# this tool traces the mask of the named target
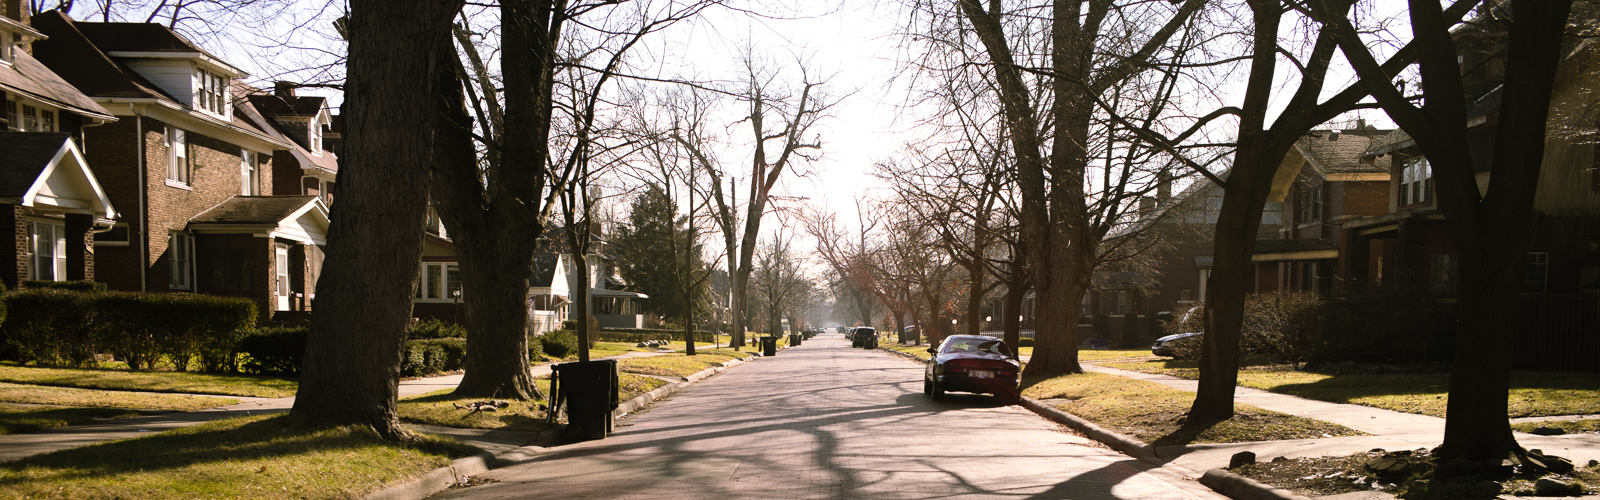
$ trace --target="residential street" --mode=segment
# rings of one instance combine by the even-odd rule
[[[787,500],[819,498],[978,498],[1167,499],[1222,498],[1201,485],[1114,452],[1020,408],[997,406],[989,397],[957,394],[935,403],[921,393],[920,367],[885,352],[854,349],[839,334],[826,334],[768,359],[760,359],[695,385],[683,392],[619,421],[617,432],[607,439],[552,449],[528,462],[479,475],[497,482],[448,492],[438,498],[766,498]]]

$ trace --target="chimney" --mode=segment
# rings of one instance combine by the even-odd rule
[[[285,99],[291,99],[296,97],[295,89],[297,85],[292,82],[284,81],[276,81],[274,84],[274,93],[277,97]],[[8,2],[12,0],[4,0]]]
[[[1359,120],[1358,118],[1358,129],[1362,130],[1366,130],[1368,127],[1365,119],[1364,118],[1360,118]]]
[[[0,0],[0,15],[20,22],[25,25],[31,25],[31,15],[24,0]]]
[[[1329,135],[1329,141],[1338,141],[1341,133],[1339,130],[1332,130]]]
[[[1155,201],[1159,204],[1163,204],[1170,198],[1171,192],[1171,179],[1170,175],[1167,171],[1163,170],[1158,173],[1157,197]]]

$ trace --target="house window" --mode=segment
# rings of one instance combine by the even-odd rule
[[[5,110],[8,127],[6,128],[13,130],[19,130],[20,124],[18,121],[18,105],[16,101],[10,99],[8,94],[8,97],[5,101]]]
[[[41,128],[37,131],[44,132],[52,132],[56,130],[55,111],[41,110],[40,114],[41,118]]]
[[[10,64],[13,59],[13,35],[10,33],[0,33],[0,63]]]
[[[459,266],[455,264],[449,264],[446,268],[445,296],[442,298],[453,299],[459,298],[461,293],[461,278]]]
[[[1547,283],[1548,261],[1549,254],[1545,252],[1532,252],[1527,254],[1527,258],[1522,293],[1545,293]]]
[[[172,181],[187,184],[189,180],[189,165],[187,149],[186,134],[184,130],[169,126],[165,128],[168,153],[168,165],[166,178]]]
[[[22,105],[22,124],[21,131],[28,132],[32,132],[39,131],[39,123],[38,110],[34,106],[26,105]]]
[[[221,115],[226,116],[227,86],[229,79],[220,75],[196,68],[195,73],[196,86],[195,107]]]
[[[110,229],[102,232],[96,232],[93,236],[94,246],[128,246],[130,239],[129,227],[125,224],[118,224]]]
[[[1423,157],[1418,157],[1406,161],[1403,166],[1401,182],[1398,198],[1398,206],[1405,206],[1423,203],[1429,200],[1429,187],[1428,182],[1431,178],[1431,167],[1427,159]]]
[[[321,156],[323,149],[323,134],[321,125],[318,120],[314,119],[309,122],[310,151],[314,155]]]
[[[1429,284],[1430,292],[1444,294],[1456,293],[1458,286],[1458,258],[1453,254],[1434,254],[1431,259]]]
[[[193,285],[193,236],[181,233],[174,233],[169,236],[168,250],[170,273],[170,287],[174,289],[190,289]]]
[[[26,244],[28,275],[29,280],[52,281],[64,281],[66,277],[66,247],[64,226],[40,222],[27,222],[28,240]]]
[[[445,299],[450,298],[443,293],[446,264],[438,263],[425,263],[422,267],[415,298],[420,299]]]
[[[250,196],[260,195],[259,184],[259,178],[254,151],[242,150],[241,153],[240,176],[240,191],[241,195]]]
[[[1298,208],[1297,213],[1297,222],[1302,223],[1306,223],[1315,222],[1321,220],[1321,210],[1322,186],[1317,186],[1301,190],[1298,194],[1297,199]]]
[[[289,273],[290,265],[289,250],[287,245],[281,244],[275,245],[275,283],[276,295],[279,297],[289,297],[291,288]]]
[[[335,185],[334,181],[324,181],[321,185],[320,193],[324,203],[331,206],[333,193]]]

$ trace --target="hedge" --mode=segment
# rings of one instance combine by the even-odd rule
[[[431,339],[454,338],[465,338],[467,334],[466,328],[458,324],[445,322],[431,318],[426,320],[413,323],[408,327],[408,339]]]
[[[53,288],[26,288],[4,295],[0,300],[8,310],[15,312],[4,325],[6,342],[20,361],[52,366],[88,366],[94,364],[94,353],[111,353],[128,362],[130,368],[152,368],[158,359],[165,358],[177,370],[188,370],[191,361],[198,361],[200,371],[235,371],[238,341],[256,320],[254,303],[244,298],[185,294],[143,294],[123,292],[78,292]]]
[[[578,339],[574,331],[563,330],[556,330],[545,333],[537,338],[542,345],[543,353],[556,358],[563,358],[578,350]]]
[[[401,367],[401,376],[416,377],[462,369],[466,351],[466,343],[465,339],[447,338],[439,339],[409,340],[405,343]]]
[[[683,341],[683,330],[647,329],[608,329],[599,332],[599,341],[635,343],[653,340],[662,340]],[[697,340],[710,339],[711,332],[697,329],[696,334]]]
[[[297,375],[301,368],[309,335],[309,327],[281,327],[256,330],[245,335],[239,341],[238,350],[241,354],[241,369],[248,373],[286,375]]]
[[[28,280],[22,282],[20,288],[29,289],[52,289],[83,292],[103,292],[108,290],[106,283],[87,281],[50,281]],[[5,290],[1,287],[0,292]]]

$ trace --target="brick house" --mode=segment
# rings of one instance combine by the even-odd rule
[[[1268,201],[1281,202],[1282,212],[1275,236],[1257,240],[1252,260],[1256,263],[1256,292],[1297,290],[1329,293],[1344,289],[1344,280],[1338,279],[1350,253],[1343,250],[1351,243],[1342,228],[1348,222],[1386,213],[1389,199],[1390,166],[1387,158],[1364,157],[1363,152],[1393,131],[1373,128],[1362,123],[1353,129],[1312,131],[1295,143],[1275,177]]]
[[[117,122],[84,130],[85,156],[112,202],[122,211],[113,228],[95,235],[96,279],[119,291],[203,293],[249,297],[257,303],[263,322],[282,311],[303,311],[309,306],[327,227],[326,204],[312,195],[273,196],[274,178],[269,159],[294,145],[264,128],[260,114],[236,90],[234,80],[247,75],[161,25],[149,23],[93,23],[76,21],[56,10],[34,16],[32,27],[50,38],[34,44],[34,56],[117,118]]]
[[[83,129],[117,121],[108,111],[70,85],[32,56],[31,44],[46,37],[28,25],[27,11],[18,0],[0,2],[0,100],[4,105],[4,114],[0,116],[0,203],[0,232],[11,235],[13,251],[0,252],[0,282],[14,290],[24,281],[94,280],[95,276],[95,253],[91,233],[111,227],[117,212],[83,156]]]
[[[297,96],[293,86],[285,82],[279,82],[271,93],[243,84],[236,84],[235,88],[249,103],[250,119],[275,137],[289,143],[290,147],[276,151],[271,159],[273,185],[272,192],[279,195],[316,195],[331,207],[338,166],[337,154],[332,150],[339,137],[332,129],[336,119],[323,97]]]

